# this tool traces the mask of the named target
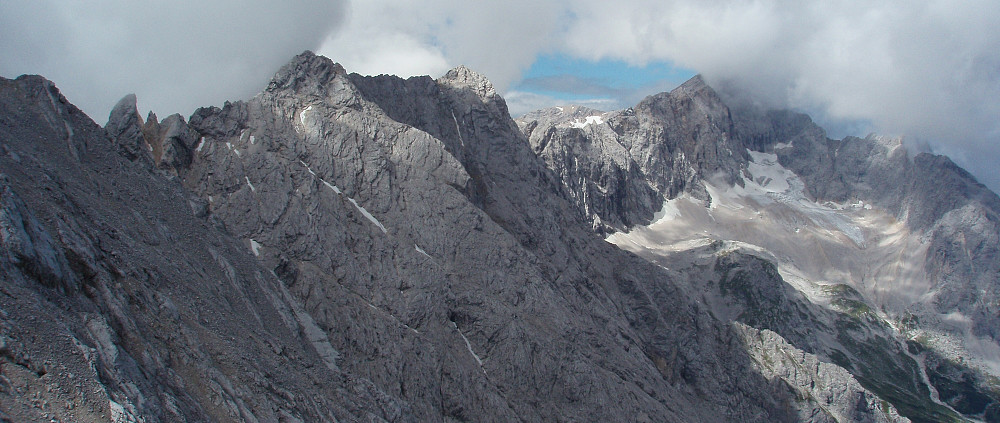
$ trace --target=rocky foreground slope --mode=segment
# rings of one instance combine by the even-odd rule
[[[876,393],[855,379],[860,352],[843,361],[831,360],[829,344],[809,342],[798,323],[838,321],[834,312],[813,305],[787,288],[770,261],[719,244],[674,258],[693,269],[660,265],[611,245],[594,232],[594,210],[615,210],[612,206],[583,207],[561,172],[550,168],[508,114],[503,100],[486,80],[461,66],[440,78],[361,77],[307,51],[280,70],[263,92],[249,100],[198,110],[190,117],[140,118],[132,95],[122,99],[103,129],[70,104],[51,83],[37,76],[0,81],[0,276],[0,418],[12,421],[893,421],[960,417],[952,408],[932,402],[926,386],[910,374],[892,382],[903,394]],[[636,163],[688,163],[685,175],[652,178],[639,211],[624,210],[601,221],[632,225],[648,221],[662,200],[687,191],[702,202],[711,196],[698,175],[720,173],[725,184],[743,181],[730,164],[746,163],[747,151],[730,158],[713,138],[728,133],[678,120],[692,153],[673,159],[653,151]],[[761,312],[757,320],[720,315],[716,299]],[[921,370],[910,355],[896,350],[900,372]],[[864,323],[856,331],[879,341],[883,328]],[[709,285],[740,294],[705,296]],[[674,128],[649,130],[669,139]],[[617,180],[634,183],[628,171]]]

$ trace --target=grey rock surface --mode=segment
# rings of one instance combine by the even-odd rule
[[[600,115],[601,119],[581,122],[581,118],[574,114],[550,109],[542,113],[530,113],[517,120],[536,152],[559,177],[565,192],[593,220],[595,229],[602,233],[626,230],[632,226],[649,223],[664,201],[686,192],[705,201],[710,200],[702,181],[710,180],[729,185],[742,183],[741,175],[747,161],[746,149],[735,136],[729,109],[701,77],[697,76],[670,92],[649,96],[632,108]]]
[[[259,267],[251,253],[210,218],[194,216],[190,203],[196,197],[142,161],[131,161],[118,152],[131,146],[118,144],[41,77],[26,76],[14,80],[0,79],[0,228],[2,250],[0,257],[0,373],[0,408],[6,421],[245,421],[400,420],[401,406],[367,381],[324,366],[322,356],[304,334],[307,323],[294,312],[297,303],[277,278]]]
[[[887,341],[923,339],[946,333],[938,348],[953,351],[956,343],[964,345],[944,359],[916,354],[918,361],[959,360],[971,354],[987,365],[1000,358],[997,331],[1000,326],[1000,273],[998,257],[1000,242],[1000,199],[944,156],[909,153],[901,140],[875,136],[833,140],[806,115],[786,110],[771,110],[734,95],[717,93],[697,76],[671,92],[650,96],[633,108],[612,112],[583,112],[598,119],[587,119],[570,106],[527,114],[517,121],[537,154],[560,180],[560,194],[585,213],[598,233],[626,232],[654,221],[664,201],[686,195],[710,205],[709,185],[721,190],[738,191],[751,176],[748,152],[776,153],[777,162],[802,182],[810,204],[859,204],[889,214],[914,234],[919,262],[889,263],[903,268],[867,269],[854,275],[848,284],[858,297],[839,301],[873,308],[881,316],[861,326],[881,332]],[[970,417],[980,418],[988,407],[1000,400],[1000,390],[989,370],[960,365],[948,371],[927,370],[930,383],[943,393],[948,405]],[[816,341],[798,337],[793,329],[811,331],[810,323],[786,321],[784,332],[755,321],[750,326],[776,331],[791,344],[831,361],[834,357],[819,350]],[[900,364],[902,390],[913,399],[926,398],[922,374]],[[759,308],[773,286],[755,284],[737,297]],[[864,276],[881,272],[901,274],[897,281],[875,287]],[[892,345],[875,349],[908,361],[904,349]],[[861,368],[839,361],[861,379],[877,380]],[[883,317],[897,323],[900,328],[883,330]],[[896,387],[883,387],[877,393],[891,397]],[[859,356],[856,362],[867,363],[878,358]],[[900,401],[898,394],[893,402],[904,408],[913,408]],[[659,263],[661,256],[646,258]]]
[[[488,80],[460,66],[440,79],[351,76],[327,59],[305,52],[276,74],[266,90],[250,101],[196,111],[189,125],[205,138],[196,148],[189,167],[175,169],[185,185],[208,201],[212,213],[283,280],[339,352],[341,369],[364,377],[407,406],[408,414],[419,420],[559,420],[598,421],[634,418],[639,421],[746,420],[795,420],[801,410],[819,407],[814,401],[798,402],[763,378],[747,353],[737,345],[738,333],[712,316],[658,268],[607,244],[592,233],[577,210],[560,196],[558,180],[533,153]]]
[[[628,152],[607,162],[629,171],[596,186],[631,185],[636,174],[647,175],[647,188],[621,188],[620,199],[642,192],[652,201],[584,208],[602,190],[562,182],[581,167],[557,171],[510,117],[505,103],[486,79],[461,66],[438,78],[362,77],[307,51],[279,70],[264,91],[250,100],[197,110],[187,121],[180,117],[138,119],[133,99],[125,97],[103,130],[66,101],[50,83],[36,76],[0,81],[0,232],[3,236],[0,330],[1,416],[14,421],[832,421],[906,421],[836,366],[803,349],[789,320],[775,320],[772,328],[750,328],[720,317],[703,299],[700,285],[609,244],[593,232],[594,223],[638,221],[662,199],[686,192],[706,198],[704,177],[738,184],[747,152],[738,149],[729,110],[716,104],[712,90],[698,80],[670,95],[651,97],[633,112],[601,118],[622,141],[592,149],[591,159]],[[800,304],[771,279],[772,286],[753,297],[769,304]],[[145,141],[151,159],[131,159]],[[551,156],[566,162],[568,155],[554,148]],[[626,212],[638,203],[648,211]]]
[[[135,94],[129,94],[122,98],[111,111],[105,128],[109,135],[123,155],[130,160],[148,159],[147,149],[151,148],[142,133],[142,127],[144,123],[137,110],[137,100]]]

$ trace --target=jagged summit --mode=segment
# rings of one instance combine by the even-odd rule
[[[489,100],[500,99],[491,82],[484,76],[470,69],[464,65],[460,65],[447,72],[444,76],[439,79],[439,82],[459,88],[470,88],[478,95],[485,100]]]
[[[135,160],[146,156],[146,143],[141,130],[144,123],[137,109],[137,99],[135,94],[128,94],[121,99],[110,112],[105,128],[109,135],[125,156],[131,160]],[[150,119],[155,120],[155,115],[150,115]]]
[[[701,74],[696,74],[680,85],[675,89],[688,92],[695,92],[707,89],[714,91],[714,88],[712,88]]]
[[[271,91],[287,89],[297,92],[307,89],[314,91],[323,91],[323,86],[331,81],[339,75],[345,75],[346,71],[341,65],[324,56],[317,55],[311,51],[307,50],[293,58],[290,62],[276,72],[265,91]]]
[[[996,291],[995,215],[972,204],[937,201],[945,215],[931,231],[915,237],[875,208],[881,200],[824,205],[802,195],[811,185],[862,197],[902,155],[885,156],[884,145],[862,139],[826,140],[797,118],[734,114],[700,78],[621,112],[568,107],[517,128],[489,80],[462,66],[437,79],[352,75],[329,59],[306,51],[279,70],[265,90],[251,99],[198,109],[187,122],[179,116],[139,118],[132,95],[122,99],[101,129],[43,85],[31,87],[0,81],[0,180],[0,343],[0,420],[25,421],[550,421],[906,421],[897,411],[928,421],[956,420],[958,412],[989,422],[1000,408],[966,368],[926,352],[897,333],[869,287],[825,280],[852,276],[836,262],[845,247],[861,250],[857,273],[899,257],[893,243],[908,245],[906,263],[864,280],[889,280],[924,270],[944,275],[940,299],[907,324],[917,328],[947,311],[970,317],[980,332],[994,330],[992,297],[974,297]],[[915,185],[933,179],[958,192],[947,167],[919,158],[908,164]],[[624,252],[595,232],[629,232],[638,255]],[[748,143],[743,128],[753,128],[765,152]],[[801,258],[802,273],[787,274],[788,257]],[[818,270],[826,287],[803,291]],[[908,259],[924,251],[935,252],[928,265]],[[673,232],[641,227],[654,220]],[[765,235],[790,242],[765,244]]]

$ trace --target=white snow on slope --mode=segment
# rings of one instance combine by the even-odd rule
[[[648,226],[633,228],[630,232],[612,234],[606,239],[622,248],[647,256],[664,256],[715,240],[732,240],[751,245],[774,256],[783,277],[818,302],[823,302],[820,285],[844,283],[854,287],[872,301],[889,309],[902,310],[933,291],[922,272],[922,265],[927,249],[925,243],[892,216],[862,204],[817,203],[806,196],[803,182],[793,173],[780,165],[775,154],[750,152],[751,157],[743,187],[705,185],[712,200],[708,209],[697,199],[682,196],[666,202],[656,221]]]
[[[373,215],[362,206],[354,199],[350,197],[346,197],[357,209],[365,217],[379,228],[383,233],[387,233],[386,227]],[[344,195],[341,189],[335,185],[330,183],[324,179],[319,177],[304,161],[300,160],[298,161],[304,166],[310,174],[320,179],[323,184],[339,195]]]
[[[922,310],[925,302],[938,291],[923,270],[930,239],[912,231],[902,221],[870,204],[855,200],[840,204],[829,202],[819,203],[808,198],[802,180],[780,165],[775,154],[750,152],[751,157],[743,187],[705,185],[712,201],[707,209],[701,201],[686,195],[667,201],[650,225],[611,235],[606,240],[657,263],[671,263],[666,258],[683,251],[706,245],[714,240],[726,240],[776,262],[781,276],[817,304],[828,305],[830,297],[824,294],[823,285],[846,284],[856,289],[871,303],[873,309],[890,322],[902,318],[906,312]],[[958,332],[925,329],[907,336],[926,335],[935,351],[952,358],[963,357],[968,364],[971,357],[976,357],[976,366],[1000,375],[1000,346],[974,337],[968,327],[966,315],[933,315],[934,325],[953,328]]]
[[[484,367],[483,369],[483,362],[481,359],[474,351],[469,340],[468,339],[457,326],[456,322],[452,322],[452,325],[464,341],[466,345],[469,352],[479,365],[485,374],[486,372]]]
[[[581,129],[589,125],[594,124],[600,125],[604,123],[603,117],[599,115],[595,115],[591,116],[587,116],[583,122],[577,120],[569,123],[571,127]]]
[[[310,112],[313,108],[314,107],[311,105],[307,107],[307,108],[300,112],[299,119],[301,124],[304,126],[306,125],[307,112]]]
[[[332,190],[337,194],[342,194],[342,191],[335,185],[331,184],[325,180],[321,179],[322,183]]]
[[[348,199],[365,217],[379,228],[383,233],[387,233],[387,229],[383,226],[381,222],[376,218],[362,206],[356,202],[353,198],[348,197]]]

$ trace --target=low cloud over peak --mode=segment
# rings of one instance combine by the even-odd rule
[[[144,4],[110,0],[93,4],[41,1],[0,3],[0,73],[11,78],[20,73],[40,73],[52,79],[99,121],[121,95],[136,91],[141,106],[163,113],[189,113],[195,107],[253,95],[282,63],[304,49],[312,49],[361,74],[438,75],[461,63],[486,76],[517,107],[547,106],[569,102],[621,107],[634,104],[642,95],[668,89],[682,81],[623,86],[629,75],[614,71],[600,76],[575,74],[573,69],[542,75],[529,73],[540,59],[562,56],[578,63],[622,63],[638,68],[666,66],[703,74],[710,83],[735,87],[768,104],[807,111],[819,121],[837,126],[831,133],[838,136],[857,128],[895,135],[904,134],[950,156],[996,190],[1000,186],[1000,86],[1000,4],[994,0],[948,1],[941,0],[804,2],[789,0],[625,0],[614,4],[595,0],[557,0],[472,3],[455,0],[418,0],[404,3],[376,0],[350,2],[306,0],[285,3],[223,1],[206,4],[190,1]]]

